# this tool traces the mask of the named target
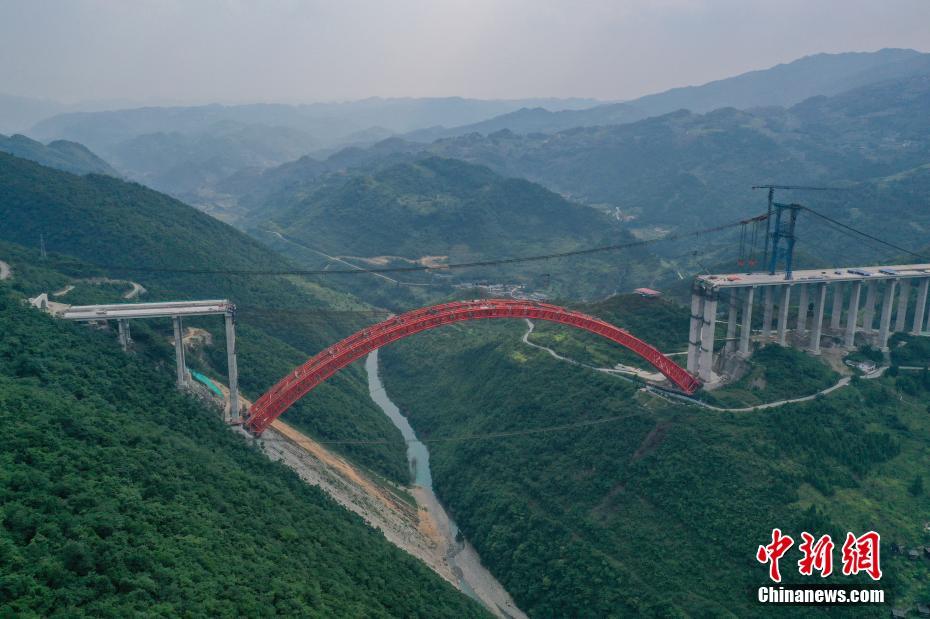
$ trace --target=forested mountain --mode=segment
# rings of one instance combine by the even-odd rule
[[[305,279],[271,275],[266,272],[294,268],[287,261],[246,235],[178,201],[141,186],[102,175],[76,176],[0,153],[0,239],[35,248],[42,234],[53,265],[58,264],[74,279],[98,276],[132,279],[147,287],[150,300],[228,298],[239,306],[240,383],[246,395],[254,399],[294,367],[313,354],[375,319],[372,308],[349,296]],[[351,367],[289,412],[289,419],[318,437],[346,439],[399,439],[399,433],[369,399],[363,373]],[[407,481],[401,442],[367,447],[344,446],[361,463],[394,480]],[[217,320],[192,323],[212,331],[215,343],[208,370],[221,377],[225,374],[224,332]],[[235,271],[260,271],[260,275],[239,274]],[[51,290],[31,290],[32,295]],[[80,259],[76,265],[68,257]]]
[[[323,176],[315,185],[287,181],[287,177],[276,177],[280,191],[262,194],[262,206],[256,206],[249,219],[258,230],[277,230],[288,239],[327,255],[369,266],[460,263],[517,256],[557,253],[634,241],[617,219],[592,208],[575,204],[540,186],[521,179],[503,178],[485,167],[448,159],[425,157],[349,173]],[[549,293],[588,297],[609,294],[631,283],[631,277],[648,279],[655,262],[646,251],[633,251],[621,260],[609,255],[585,255],[586,278],[575,277],[580,258],[511,266],[505,270],[489,266],[446,275],[456,282],[486,280],[529,283],[535,288],[545,287]],[[303,179],[306,165],[292,171]],[[418,277],[414,274],[403,274],[405,280]]]
[[[430,443],[430,457],[436,489],[490,568],[530,616],[747,616],[759,613],[752,591],[767,579],[754,554],[776,525],[796,539],[803,530],[843,539],[847,531],[881,530],[883,544],[925,544],[924,522],[930,499],[919,486],[930,462],[930,380],[925,373],[865,380],[808,403],[742,413],[717,412],[656,397],[619,378],[560,360],[521,341],[527,325],[516,321],[478,324],[431,332],[386,348],[381,354],[384,385],[422,438],[507,433],[499,439]],[[761,370],[750,385],[712,392],[721,402],[759,394],[767,401],[836,381],[833,371],[800,351],[773,346],[755,353]],[[671,352],[685,350],[688,309],[657,300],[617,297],[579,309],[598,315]],[[890,552],[882,547],[883,588],[890,606],[905,607],[930,597],[927,565]],[[629,361],[616,346],[566,327],[550,326],[529,341],[551,346],[570,358],[608,368]],[[782,568],[786,583],[800,582],[797,570]],[[835,575],[829,582],[852,584],[856,579]]]
[[[486,134],[505,129],[520,133],[543,132],[549,133],[578,127],[621,124],[682,110],[701,113],[727,107],[742,109],[776,106],[789,107],[813,96],[829,96],[860,87],[892,79],[898,79],[930,73],[930,55],[907,49],[885,49],[875,52],[866,52],[812,55],[767,69],[754,71],[696,86],[682,87],[620,103],[605,104],[581,110],[552,111],[541,108],[523,109],[476,123],[452,128],[433,128],[411,132],[403,137],[417,141],[427,141],[477,132]]]
[[[177,391],[169,373],[135,356],[126,356],[107,332],[58,321],[27,306],[5,280],[0,286],[0,416],[7,435],[0,448],[0,612],[5,616],[252,616],[272,614],[294,616],[483,616],[482,610],[415,559],[396,548],[358,518],[229,431],[214,410]]]
[[[681,111],[625,125],[571,129],[551,135],[519,135],[504,130],[485,137],[475,134],[422,145],[395,139],[368,151],[355,149],[339,156],[358,166],[397,153],[429,153],[485,164],[501,174],[526,178],[579,201],[618,209],[631,218],[630,227],[650,232],[713,225],[754,215],[764,208],[765,197],[749,187],[765,182],[841,186],[848,191],[782,195],[779,199],[804,202],[842,220],[894,235],[908,247],[923,245],[930,225],[930,209],[914,209],[914,200],[923,205],[930,186],[924,185],[930,150],[926,137],[930,115],[930,76],[926,75],[866,86],[831,97],[814,97],[787,109],[769,108],[746,111],[726,108],[703,114]],[[819,230],[829,240],[820,249],[829,250],[824,258],[838,258],[839,236]],[[851,259],[876,258],[873,248],[856,243]]]
[[[17,134],[8,137],[0,134],[0,151],[39,163],[43,165],[76,174],[86,174],[90,173],[120,176],[110,165],[81,144],[62,140],[53,141],[46,145],[22,135]]]

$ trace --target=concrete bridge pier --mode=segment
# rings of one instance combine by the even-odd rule
[[[797,335],[802,337],[807,328],[807,316],[809,307],[808,296],[808,286],[804,284],[797,285],[799,293],[798,310],[796,325]]]
[[[695,285],[692,289],[692,293],[690,317],[689,340],[686,369],[693,375],[697,375],[701,336],[701,327],[703,320],[704,288]]]
[[[827,285],[824,283],[814,285],[813,300],[814,306],[812,323],[811,328],[809,349],[811,353],[819,355],[821,351],[821,337],[826,301]]]
[[[830,328],[834,330],[839,330],[841,326],[843,298],[844,296],[843,292],[844,288],[843,284],[839,283],[831,286],[833,289],[833,296],[830,323]]]
[[[924,315],[925,315],[928,293],[928,287],[930,287],[930,278],[923,278],[918,287],[917,297],[912,329],[911,333],[918,336],[922,331]]]
[[[728,320],[727,325],[725,347],[724,349],[727,354],[732,354],[736,349],[736,344],[737,322],[739,307],[739,301],[737,289],[732,289],[729,294],[728,311]]]
[[[783,346],[787,346],[787,326],[789,314],[789,309],[791,297],[791,285],[783,285],[781,288],[781,298],[779,308],[777,331],[777,340],[779,345]]]
[[[117,320],[119,340],[120,344],[124,352],[127,351],[131,342],[130,332],[128,320],[122,319]]]
[[[771,336],[774,307],[774,291],[772,286],[766,286],[764,290],[764,299],[763,320],[761,336],[765,339]]]
[[[713,356],[716,325],[716,318],[718,299],[718,292],[714,290],[704,290],[703,317],[701,328],[701,344],[698,365],[698,374],[701,381],[706,383],[712,381]]]
[[[899,293],[897,305],[897,310],[894,325],[894,332],[903,332],[906,327],[906,322],[910,293],[910,279],[901,279],[899,282]]]
[[[849,303],[847,313],[847,320],[846,324],[844,344],[847,349],[851,349],[855,348],[855,334],[857,329],[858,315],[862,286],[862,281],[857,281],[852,283]]]
[[[753,303],[755,287],[747,287],[745,293],[743,303],[741,319],[742,323],[740,331],[739,354],[745,358],[750,357],[750,342],[752,326],[752,317]]]
[[[227,346],[228,380],[229,384],[230,400],[230,417],[229,422],[237,424],[242,422],[240,408],[238,385],[238,377],[235,328],[235,315],[234,310],[225,315],[225,326]]]
[[[177,384],[178,388],[184,388],[187,384],[187,377],[185,355],[183,340],[183,333],[181,316],[173,316],[175,350],[176,354],[177,380]]]
[[[888,342],[890,334],[891,318],[894,301],[894,297],[897,280],[891,280],[887,282],[884,292],[880,319],[879,338],[879,347],[883,352],[888,350]]]
[[[877,287],[875,281],[871,281],[866,284],[867,288],[865,306],[863,312],[863,332],[869,334],[874,331],[874,320],[877,297]]]

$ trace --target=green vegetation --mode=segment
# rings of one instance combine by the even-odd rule
[[[635,294],[614,295],[598,302],[577,305],[577,309],[626,329],[666,353],[676,353],[686,350],[688,333],[688,309],[664,299],[645,298]],[[611,367],[618,363],[653,370],[641,357],[596,335],[568,327],[542,321],[538,321],[530,338],[531,342],[551,348],[562,355],[595,367]],[[683,364],[684,356],[676,356],[673,359]]]
[[[277,247],[305,265],[318,266],[330,262],[319,253],[302,251],[298,243],[326,254],[354,259],[355,264],[366,266],[362,259],[378,259],[368,265],[407,267],[424,258],[436,264],[563,252],[634,241],[618,221],[594,209],[576,204],[536,184],[521,179],[503,178],[486,167],[451,159],[415,156],[398,163],[393,158],[374,167],[323,176],[317,183],[307,183],[307,171],[301,166],[291,166],[294,171],[273,176],[273,189],[264,189],[254,208],[252,227],[277,229],[295,243],[283,243]],[[536,290],[577,298],[604,296],[633,280],[650,279],[657,262],[646,252],[633,248],[621,263],[609,254],[587,255],[584,259],[585,278],[578,277],[579,257],[508,266],[507,270],[488,266],[450,274],[458,281],[473,282],[487,280],[497,283],[524,283]],[[397,273],[390,276],[401,281],[440,288],[434,297],[449,294],[448,281],[419,273]],[[380,282],[370,276],[350,276],[336,282],[361,296]],[[383,282],[395,296],[399,286]],[[263,238],[268,233],[255,230]]]
[[[893,365],[915,367],[930,367],[930,338],[924,337],[917,337],[906,334],[898,333],[893,335],[889,342],[889,346],[891,350],[891,360]]]
[[[169,373],[123,354],[108,335],[82,326],[61,323],[27,307],[0,283],[0,416],[6,435],[0,446],[0,615],[92,617],[160,616],[231,617],[272,614],[296,616],[479,616],[481,610],[437,576],[278,463],[274,464],[223,425],[216,413],[175,390]]]
[[[79,143],[62,140],[53,141],[46,145],[22,135],[5,136],[0,134],[0,151],[39,163],[46,166],[77,174],[105,174],[113,176],[119,176],[117,172],[104,161],[98,157],[88,149]]]
[[[742,407],[812,395],[821,390],[834,384],[839,380],[839,375],[818,359],[800,350],[783,347],[777,344],[769,344],[755,352],[749,360],[749,370],[742,378],[723,388],[715,390],[705,395],[705,399],[711,403],[727,407]]]
[[[15,274],[11,284],[29,296],[53,291],[82,278],[99,276],[140,281],[149,291],[143,300],[206,298],[230,298],[239,308],[240,383],[245,394],[253,399],[311,355],[373,320],[370,307],[344,294],[294,277],[186,272],[195,271],[286,269],[289,265],[283,258],[240,232],[172,198],[137,185],[106,176],[79,177],[0,153],[0,241]],[[338,447],[358,462],[395,481],[407,481],[408,474],[400,434],[368,397],[363,371],[353,366],[296,405],[287,418],[320,439],[389,439],[389,443],[361,448],[351,445]],[[202,319],[187,323],[212,331],[214,345],[196,369],[225,381],[225,336],[221,321]],[[122,288],[81,284],[62,301],[77,303],[121,301]],[[135,340],[162,345],[171,332],[169,322],[133,323]],[[50,253],[44,262],[34,251],[11,247],[10,243],[35,247],[43,234]]]
[[[888,540],[910,547],[930,542],[924,527],[930,503],[926,493],[914,494],[914,479],[930,468],[930,420],[926,405],[930,392],[921,384],[913,394],[901,388],[902,377],[854,382],[852,386],[811,402],[751,413],[720,413],[654,398],[624,381],[563,362],[522,344],[523,324],[501,322],[434,331],[386,348],[381,371],[388,390],[422,438],[530,429],[617,417],[608,423],[493,440],[432,443],[431,460],[436,488],[485,562],[527,612],[541,616],[708,616],[756,614],[758,610],[747,590],[766,582],[765,568],[754,561],[755,551],[777,525],[797,538],[802,529],[843,539],[846,531],[878,530]],[[896,606],[930,599],[928,563],[911,564],[886,552],[882,585]],[[803,360],[786,351],[763,349],[757,363],[773,394],[787,394],[784,373]],[[789,581],[802,580],[788,563]],[[646,340],[657,334],[640,332]]]

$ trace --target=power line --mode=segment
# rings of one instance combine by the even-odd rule
[[[804,210],[838,227],[861,236],[865,238],[889,247],[899,252],[910,255],[923,260],[930,259],[930,257],[910,250],[848,225],[844,224],[809,207],[803,206]]]
[[[644,411],[638,412],[564,424],[519,430],[472,434],[454,435],[420,439],[404,439],[400,441],[385,439],[331,440],[323,440],[309,439],[318,444],[327,445],[371,445],[425,443],[458,442],[478,440],[488,440],[570,430],[580,428],[600,425],[637,417],[650,416],[652,412]],[[294,442],[287,439],[276,439],[260,438],[264,442]]]
[[[377,268],[329,269],[260,269],[256,270],[236,269],[209,269],[153,267],[138,267],[119,265],[92,265],[96,268],[114,271],[153,273],[220,275],[310,275],[314,276],[372,274],[407,272],[430,272],[535,262],[623,250],[651,245],[656,243],[674,241],[711,234],[733,228],[742,224],[742,220],[704,229],[676,234],[654,239],[648,239],[584,249],[537,255],[465,262],[431,266],[421,265]]]

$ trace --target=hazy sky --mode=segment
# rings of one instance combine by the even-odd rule
[[[435,0],[0,0],[0,92],[65,100],[110,99],[163,102],[325,101],[381,96],[461,96],[485,98],[548,96],[624,99],[681,85],[700,83],[816,53],[903,47],[930,50],[930,0],[919,0]]]

